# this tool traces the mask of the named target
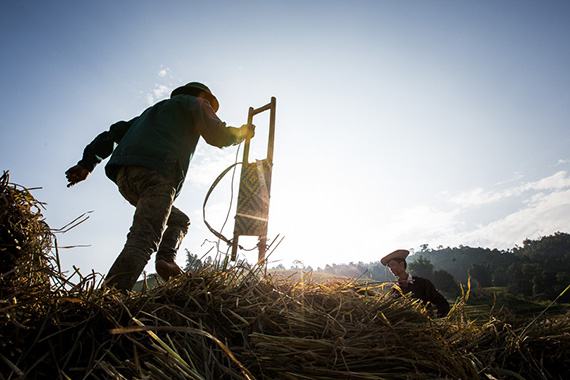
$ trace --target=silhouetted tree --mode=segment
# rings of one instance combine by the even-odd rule
[[[407,268],[408,273],[425,278],[432,279],[434,266],[425,256],[421,255],[416,260],[408,263]]]
[[[492,278],[493,286],[502,287],[506,287],[509,283],[509,278],[507,274],[507,270],[500,266],[495,268],[493,274]]]
[[[188,249],[185,249],[186,255],[186,264],[184,268],[184,271],[198,271],[204,268],[204,263],[200,260],[196,254],[192,254]]]
[[[460,286],[452,275],[448,272],[444,270],[437,270],[433,272],[433,277],[432,281],[435,287],[439,290],[456,296],[460,294]]]
[[[492,275],[493,273],[491,264],[489,262],[485,265],[477,263],[473,263],[471,267],[468,272],[472,279],[476,281],[479,287],[488,287],[492,286]]]

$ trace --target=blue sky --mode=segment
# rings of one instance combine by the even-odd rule
[[[123,200],[100,165],[88,180],[68,190],[63,172],[79,160],[85,145],[114,122],[135,116],[178,86],[191,81],[202,81],[213,90],[221,104],[218,116],[235,127],[246,122],[248,108],[265,105],[273,95],[277,98],[276,140],[268,238],[286,237],[271,258],[271,265],[290,265],[295,259],[317,268],[326,264],[376,261],[393,249],[466,245],[505,249],[558,231],[570,232],[570,71],[570,2],[494,1],[464,2],[438,1],[163,1],[4,1],[0,7],[0,82],[3,93],[0,108],[0,169],[10,171],[11,181],[29,187],[42,187],[32,193],[47,204],[44,214],[51,228],[60,228],[88,210],[90,219],[68,232],[57,236],[59,246],[87,246],[59,250],[64,269],[105,273],[123,246],[134,209]],[[236,159],[236,147],[220,150],[201,142],[190,169],[190,175],[176,204],[190,215],[193,224],[181,247],[199,255],[208,252],[215,238],[203,225],[202,206],[207,190],[218,175]],[[207,211],[208,223],[220,229],[230,206],[230,182],[225,180],[216,189]],[[260,114],[250,158],[265,158],[267,118]],[[232,210],[223,234],[232,235]],[[241,252],[241,256],[255,262],[255,252]],[[256,241],[242,240],[252,248]],[[184,250],[177,259],[184,264]]]

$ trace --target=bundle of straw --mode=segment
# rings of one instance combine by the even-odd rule
[[[52,244],[52,235],[50,229],[44,221],[41,213],[42,203],[36,200],[26,188],[9,183],[9,173],[5,170],[0,179],[0,294],[2,298],[10,296],[9,292],[19,289],[26,289],[39,288],[38,290],[49,290],[49,278],[53,273],[54,269],[49,254]]]
[[[0,379],[360,379],[564,379],[570,372],[570,328],[567,316],[520,321],[507,315],[490,315],[487,324],[474,324],[465,313],[466,294],[455,305],[447,319],[433,319],[418,302],[408,298],[392,299],[380,288],[364,287],[352,280],[316,283],[308,273],[295,280],[272,277],[261,267],[231,266],[225,261],[190,268],[188,272],[154,288],[128,294],[101,288],[102,275],[93,273],[74,283],[60,271],[57,252],[53,256],[50,233],[36,224],[15,237],[3,232],[2,254],[3,272],[0,305]],[[38,204],[22,189],[8,185],[3,176],[2,202],[9,207],[32,212],[21,217],[44,225],[33,206]],[[20,231],[12,227],[13,218],[2,219],[2,231]],[[25,280],[8,279],[12,273],[24,274]]]

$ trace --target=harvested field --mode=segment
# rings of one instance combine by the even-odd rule
[[[265,274],[263,268],[232,267],[223,262],[189,272],[159,287],[128,295],[100,288],[101,275],[91,273],[74,284],[59,269],[54,238],[41,216],[41,205],[24,188],[10,184],[6,172],[0,182],[1,221],[0,328],[0,379],[379,379],[566,379],[570,374],[570,325],[568,315],[527,320],[506,314],[489,315],[486,323],[474,324],[465,314],[464,305],[468,292],[455,305],[447,319],[433,319],[416,303],[408,299],[391,300],[376,289],[364,288],[351,280],[317,283],[308,275],[299,280]]]

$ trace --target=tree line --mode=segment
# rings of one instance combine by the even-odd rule
[[[522,244],[511,249],[503,250],[467,246],[430,248],[428,244],[422,245],[420,250],[410,255],[407,260],[409,273],[430,279],[439,290],[451,294],[460,294],[460,284],[466,285],[470,277],[472,287],[504,287],[511,294],[537,300],[555,300],[570,284],[570,234],[557,232],[552,235],[543,237],[536,240],[526,239]],[[367,278],[378,281],[393,281],[393,277],[380,262],[381,261],[366,263],[328,264],[323,268],[318,268],[313,271],[351,277]],[[297,261],[290,269],[314,270],[310,267],[305,267]],[[570,302],[570,290],[560,297],[560,302]],[[272,269],[286,269],[282,264]]]

